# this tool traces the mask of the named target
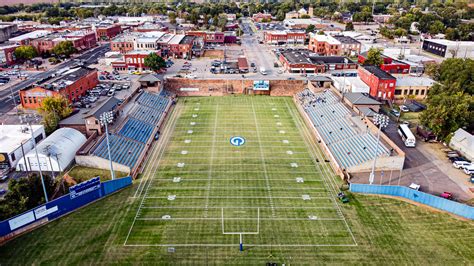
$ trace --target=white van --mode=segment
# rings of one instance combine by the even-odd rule
[[[474,164],[469,165],[464,167],[464,172],[468,175],[473,175],[474,173]]]
[[[466,161],[455,161],[454,160],[453,165],[456,169],[463,169],[468,166],[472,166],[470,165],[472,164]]]
[[[265,68],[264,67],[260,67],[260,73],[263,75],[267,75],[268,74]]]

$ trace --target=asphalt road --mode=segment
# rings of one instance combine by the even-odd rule
[[[48,77],[60,69],[70,67],[77,63],[73,60],[69,60],[65,62],[60,64],[59,64],[54,68],[50,70],[31,76],[26,80],[19,83],[6,88],[0,92],[0,114],[6,113],[13,108],[13,102],[12,104],[11,94],[14,94],[17,99],[18,90],[19,91],[39,81]],[[109,43],[103,45],[88,51],[74,59],[84,60],[84,65],[88,66],[89,65],[94,63],[99,58],[104,56],[110,49]]]

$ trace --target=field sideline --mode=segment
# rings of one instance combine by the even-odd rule
[[[474,263],[474,245],[473,222],[456,219],[445,213],[435,212],[394,199],[360,195],[350,195],[351,203],[341,204],[334,198],[341,180],[334,176],[290,97],[247,96],[181,98],[169,118],[158,143],[149,157],[145,171],[132,187],[85,208],[12,241],[0,249],[0,265],[21,264],[132,264],[140,263],[237,264],[263,264],[268,262],[302,264],[361,264],[462,264]],[[232,136],[244,137],[246,143],[241,146],[234,146],[229,142]],[[239,252],[239,241],[242,237],[244,250]]]

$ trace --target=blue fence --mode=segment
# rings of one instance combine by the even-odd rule
[[[350,191],[359,193],[374,194],[388,195],[401,197],[436,208],[442,210],[464,217],[470,219],[474,219],[474,207],[463,204],[453,201],[449,200],[419,191],[414,190],[407,187],[397,186],[369,185],[367,184],[350,184]]]
[[[68,194],[28,211],[7,220],[0,222],[0,243],[27,229],[30,229],[43,223],[60,217],[83,206],[106,196],[132,184],[132,177],[125,177],[118,179],[112,180],[100,183],[100,186],[94,187],[88,187],[87,190],[83,190],[82,193],[73,195],[72,194]]]

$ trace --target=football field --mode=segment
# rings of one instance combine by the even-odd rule
[[[262,246],[302,247],[307,246],[355,246],[357,243],[335,198],[336,192],[328,181],[329,172],[320,166],[326,162],[320,162],[309,148],[306,137],[301,130],[301,123],[294,105],[289,97],[259,97],[231,96],[227,97],[201,97],[180,99],[182,106],[178,119],[174,122],[172,135],[163,154],[149,162],[148,167],[155,167],[151,176],[143,182],[136,196],[141,201],[125,241],[124,246],[153,246],[186,247],[201,246],[214,247],[225,246],[239,248],[239,244],[243,242],[243,247]]]

